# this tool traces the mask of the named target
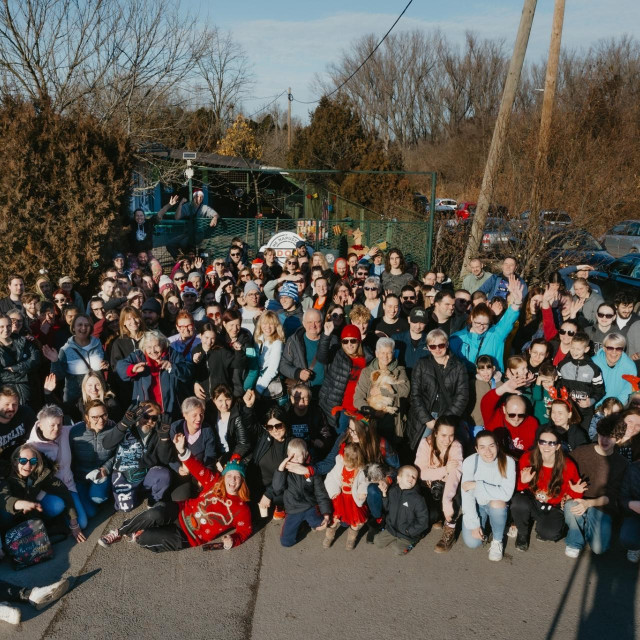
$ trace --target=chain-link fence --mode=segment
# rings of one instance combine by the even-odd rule
[[[336,257],[345,257],[359,237],[361,246],[370,247],[377,246],[385,250],[395,246],[402,251],[407,261],[416,263],[423,272],[427,268],[428,226],[426,222],[412,222],[381,220],[342,219],[338,220],[306,219],[245,219],[223,218],[216,227],[210,227],[208,219],[199,219],[194,223],[190,221],[162,221],[156,225],[153,239],[154,254],[165,268],[174,263],[179,252],[195,248],[199,254],[208,254],[208,263],[216,256],[225,257],[233,237],[240,237],[250,248],[250,254],[253,258],[261,247],[267,244],[275,234],[287,231],[295,233],[306,239],[314,249],[332,253]]]

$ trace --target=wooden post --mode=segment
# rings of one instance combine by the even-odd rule
[[[507,133],[509,128],[510,118],[521,73],[536,6],[538,0],[524,0],[524,5],[512,56],[506,80],[502,98],[487,159],[482,185],[461,271],[461,278],[466,274],[469,261],[477,256],[493,193],[495,180],[499,169]]]
[[[552,28],[546,74],[543,101],[540,124],[538,149],[537,153],[531,199],[531,209],[532,213],[538,209],[540,193],[540,183],[545,171],[550,138],[552,115],[556,89],[563,23],[565,7],[565,0],[555,0]]]

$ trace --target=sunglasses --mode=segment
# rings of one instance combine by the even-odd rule
[[[611,319],[615,317],[615,314],[611,314],[598,312],[597,315],[600,318],[604,318]]]
[[[559,335],[567,335],[571,337],[575,336],[576,332],[577,331],[571,330],[559,329],[558,331]]]
[[[224,266],[224,262],[214,262],[214,266]]]
[[[379,289],[376,287],[369,287],[365,286],[364,289],[366,291],[376,291]]]
[[[186,279],[185,277],[181,277],[175,276],[174,279],[175,281],[180,282],[185,281]]]
[[[525,418],[526,417],[526,413],[507,413],[507,416],[511,419]]]
[[[440,349],[446,349],[448,344],[444,343],[440,343],[438,344],[431,344],[427,345],[429,350],[434,351]]]
[[[331,318],[336,319],[342,319],[344,318],[344,314],[332,313],[331,316]]]
[[[290,265],[298,266],[298,262],[296,261],[287,261],[286,263]]]
[[[403,296],[402,299],[404,301],[415,301],[416,299],[416,297],[414,296]]]
[[[38,462],[38,461],[37,457],[30,458],[20,457],[18,461],[20,465],[26,465],[28,462],[31,466],[35,466]]]
[[[220,312],[216,312],[214,313],[209,313],[208,312],[207,317],[212,318],[219,318],[221,317],[221,313]]]
[[[286,425],[282,422],[278,422],[274,424],[267,424],[266,427],[267,430],[270,431],[277,429],[279,430],[286,429]]]
[[[603,348],[607,351],[611,352],[622,353],[624,350],[624,348],[622,347],[606,346]]]
[[[159,415],[154,415],[144,414],[142,417],[143,420],[148,422],[157,423],[160,417]]]
[[[343,345],[352,344],[358,344],[360,341],[358,339],[354,338],[344,338],[346,339],[342,339],[341,342]]]
[[[557,446],[559,443],[556,441],[551,441],[543,439],[538,439],[538,444],[544,446]]]
[[[241,254],[239,253],[230,253],[230,256],[233,257],[240,257]]]

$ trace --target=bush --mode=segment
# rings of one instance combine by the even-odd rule
[[[95,119],[83,113],[58,115],[46,104],[35,104],[11,99],[0,106],[0,130],[3,142],[0,148],[0,163],[3,168],[0,178],[0,246],[2,253],[0,268],[0,284],[9,273],[21,273],[25,278],[27,288],[32,287],[40,269],[47,268],[53,280],[64,274],[71,275],[79,286],[87,285],[97,274],[94,263],[107,259],[116,247],[120,248],[122,221],[126,219],[131,180],[132,158],[126,137],[103,129]]]

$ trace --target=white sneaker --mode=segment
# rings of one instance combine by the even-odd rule
[[[60,598],[68,591],[69,586],[69,582],[66,578],[46,586],[33,588],[29,596],[29,602],[38,610],[42,609]]]
[[[627,560],[633,563],[638,563],[640,560],[640,550],[628,550],[627,553]]]
[[[509,528],[506,535],[510,538],[516,538],[517,536],[517,528],[515,524],[512,524]]]
[[[490,561],[501,561],[503,557],[503,542],[496,540],[492,540],[490,547],[489,553],[488,557]]]
[[[13,625],[17,625],[20,624],[21,618],[21,611],[17,608],[9,605],[9,604],[5,602],[0,604],[0,620]]]
[[[566,546],[565,549],[565,554],[567,557],[575,559],[579,557],[581,550],[577,548]]]

